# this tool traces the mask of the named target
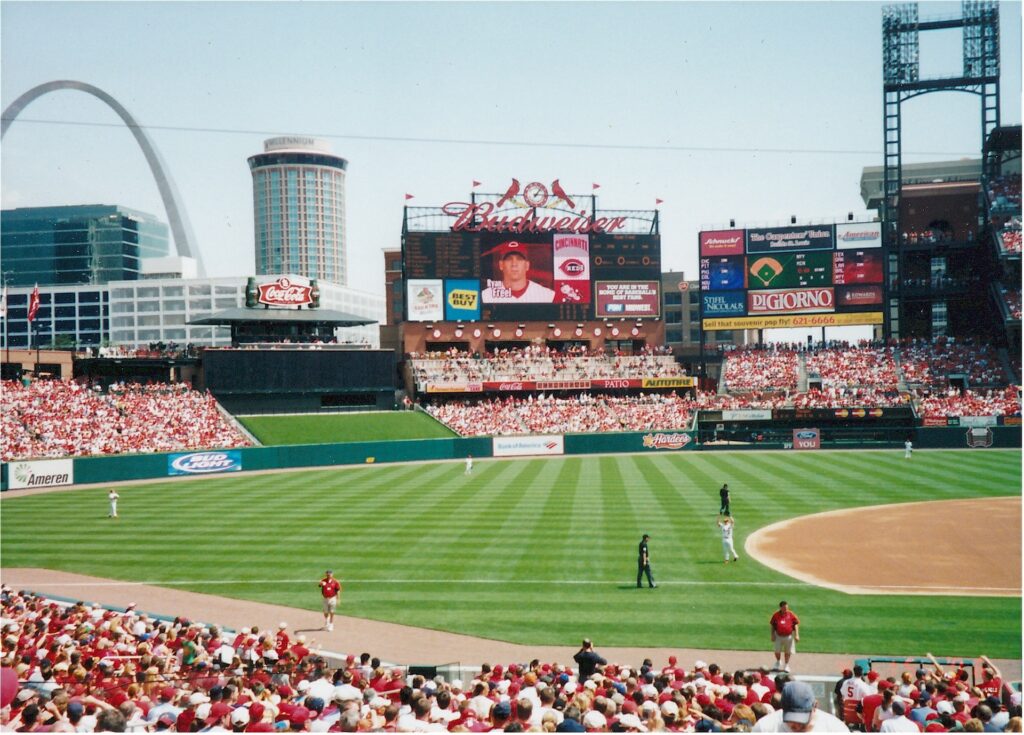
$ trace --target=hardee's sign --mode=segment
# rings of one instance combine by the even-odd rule
[[[520,215],[510,216],[506,214],[494,215],[495,205],[489,202],[475,204],[464,202],[450,202],[442,206],[442,210],[446,215],[456,218],[451,227],[452,232],[493,232],[519,234],[532,233],[565,232],[584,234],[593,233],[610,233],[625,227],[626,217],[590,217],[585,210],[571,216],[549,215],[538,216],[537,208],[531,208]]]

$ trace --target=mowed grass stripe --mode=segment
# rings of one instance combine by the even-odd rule
[[[343,577],[345,613],[528,643],[570,645],[586,634],[610,645],[765,649],[765,621],[779,599],[789,598],[806,625],[801,650],[841,652],[869,648],[880,653],[1020,656],[1020,599],[847,596],[805,585],[752,561],[723,566],[715,521],[720,483],[729,481],[740,523],[737,548],[756,527],[797,515],[865,504],[867,496],[857,490],[901,483],[902,492],[879,495],[881,502],[993,496],[1020,491],[1020,452],[918,452],[909,462],[898,452],[669,454],[481,462],[471,476],[464,476],[462,463],[437,463],[214,478],[123,488],[121,521],[107,521],[105,494],[95,489],[3,500],[0,541],[5,566],[42,565],[116,578],[183,582],[226,580],[224,584],[180,584],[184,589],[301,607],[314,622],[319,617],[315,581],[329,564]],[[651,531],[658,591],[634,590],[636,545],[643,530]],[[463,580],[489,579],[499,584],[466,584]],[[908,538],[908,560],[916,548]]]

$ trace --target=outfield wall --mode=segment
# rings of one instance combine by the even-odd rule
[[[623,453],[660,453],[687,450],[787,449],[793,446],[774,442],[735,444],[697,444],[695,431],[681,432],[636,432],[481,438],[452,438],[258,447],[218,451],[150,454],[16,462],[0,465],[0,490],[116,482],[279,469],[464,459],[468,454],[478,457],[552,456]],[[919,428],[913,433],[915,448],[967,448],[973,440],[978,447],[1021,448],[1021,426]],[[822,448],[902,448],[902,444],[854,441],[822,442]]]

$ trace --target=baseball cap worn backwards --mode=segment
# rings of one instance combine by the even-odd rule
[[[806,724],[810,721],[816,702],[813,691],[809,685],[804,682],[796,681],[790,681],[783,690],[782,697],[783,721]]]

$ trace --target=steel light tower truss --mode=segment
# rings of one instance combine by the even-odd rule
[[[999,125],[999,13],[996,0],[963,0],[961,18],[920,21],[917,2],[883,7],[882,33],[884,98],[883,111],[884,159],[883,198],[880,212],[883,223],[883,237],[889,253],[888,276],[889,298],[885,313],[886,334],[894,338],[900,338],[900,314],[903,254],[899,247],[900,219],[899,201],[902,178],[902,104],[915,97],[933,92],[960,91],[978,95],[981,103],[981,124],[982,140],[987,140],[990,132]],[[956,29],[963,30],[963,67],[961,76],[921,80],[920,75],[920,32]]]

